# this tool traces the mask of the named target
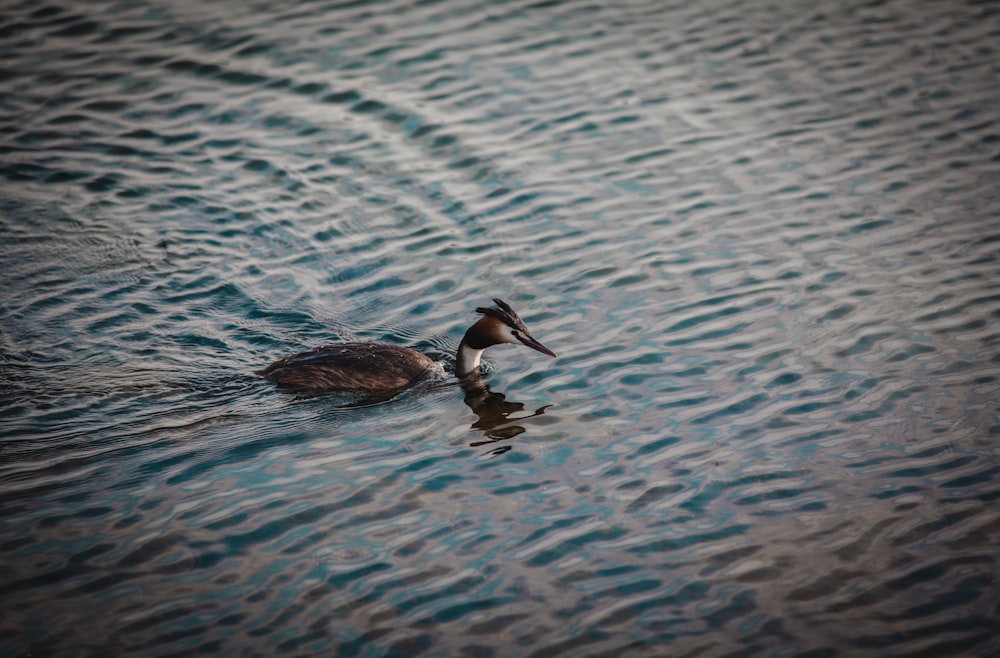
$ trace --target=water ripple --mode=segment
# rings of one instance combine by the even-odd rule
[[[998,421],[996,167],[995,3],[929,5],[906,0],[816,8],[790,4],[767,8],[724,0],[706,5],[535,3],[379,3],[154,6],[92,3],[86,9],[16,2],[0,11],[7,65],[0,75],[0,267],[5,274],[0,337],[0,577],[4,608],[0,644],[9,655],[301,654],[306,655],[993,655],[997,650],[996,522]],[[488,353],[488,380],[503,423],[475,411],[455,385],[416,391],[376,405],[345,408],[339,396],[299,397],[276,390],[251,372],[282,354],[338,340],[378,340],[417,347],[448,366],[474,308],[494,294],[510,300],[559,359],[541,362],[528,350],[500,347]]]

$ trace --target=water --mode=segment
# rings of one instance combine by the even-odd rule
[[[0,648],[11,656],[313,655],[318,656],[992,656],[1000,652],[1000,458],[1000,280],[997,2],[763,3],[714,0],[696,3],[124,3],[8,4],[0,12],[0,181],[0,328]],[[344,407],[342,397],[288,395],[251,373],[281,355],[338,340],[381,340],[415,347],[447,363],[476,307],[505,297],[559,359],[508,346],[489,351],[491,396],[470,400],[455,386],[412,392],[375,406]]]

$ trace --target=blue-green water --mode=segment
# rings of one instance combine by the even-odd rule
[[[1000,652],[1000,185],[999,3],[710,1],[701,3],[247,2],[9,3],[0,10],[0,274],[0,654],[14,656],[992,656]],[[492,295],[509,300],[558,360],[508,346],[489,351],[490,404],[467,399],[456,385],[413,392],[374,406],[344,408],[342,396],[299,397],[251,374],[283,354],[338,340],[379,340],[415,347],[452,367],[451,356],[468,323]]]

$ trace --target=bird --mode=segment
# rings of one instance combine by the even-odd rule
[[[256,373],[288,389],[321,393],[339,391],[381,396],[393,395],[426,380],[445,376],[443,367],[424,354],[408,348],[384,343],[350,342],[326,345],[281,358]],[[524,345],[550,357],[556,357],[555,353],[535,339],[517,313],[503,300],[493,297],[494,307],[477,307],[475,312],[482,315],[465,333],[457,351],[455,368],[456,376],[462,380],[478,377],[482,352],[491,346],[507,343]]]

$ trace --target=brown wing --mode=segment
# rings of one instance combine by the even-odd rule
[[[389,345],[370,343],[345,343],[324,346],[282,358],[257,373],[283,386],[299,390],[320,391],[381,391],[400,390],[415,384],[433,363],[428,357],[410,349]]]

